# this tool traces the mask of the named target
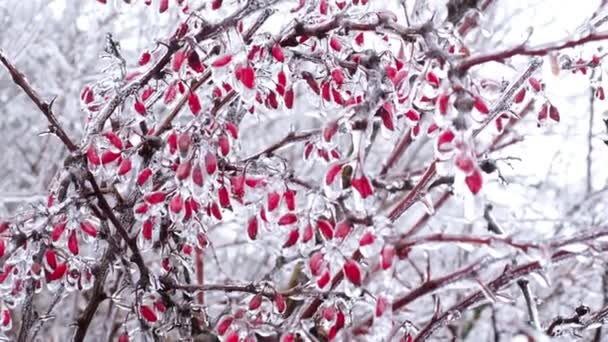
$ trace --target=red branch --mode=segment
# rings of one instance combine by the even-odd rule
[[[452,312],[463,312],[470,307],[486,298],[481,290],[474,293],[434,318],[419,332],[414,341],[419,342],[426,341],[434,331],[446,321]],[[509,285],[518,279],[534,272],[539,271],[543,268],[539,261],[534,261],[515,268],[506,268],[501,275],[486,285],[492,292],[496,292],[501,289]],[[553,254],[551,258],[551,262],[556,262],[576,256],[577,254],[564,251],[560,251]]]
[[[397,144],[391,152],[387,161],[380,172],[380,177],[385,176],[388,172],[397,162],[411,143],[412,141],[411,133],[411,129],[407,129],[402,136]]]
[[[499,62],[511,57],[519,55],[524,56],[543,56],[550,52],[573,47],[590,42],[608,39],[608,33],[593,33],[578,39],[562,42],[558,41],[558,42],[547,43],[536,47],[527,47],[525,43],[515,47],[501,51],[495,52],[488,54],[471,57],[464,60],[459,63],[455,68],[461,73],[463,73],[470,69],[471,67],[489,62]]]
[[[431,181],[436,172],[436,163],[434,160],[427,169],[422,177],[414,187],[400,203],[392,210],[388,216],[389,219],[394,222],[396,220],[408,209],[418,200],[427,184]]]
[[[399,250],[431,243],[459,243],[491,246],[498,243],[502,243],[521,250],[525,252],[529,249],[537,249],[541,247],[536,243],[516,242],[510,237],[488,236],[479,237],[466,235],[456,235],[450,234],[439,233],[421,237],[413,240],[400,242],[396,247]]]
[[[394,301],[392,305],[393,311],[398,311],[414,301],[439,289],[453,282],[472,276],[484,264],[479,261],[446,275],[425,281],[416,288]],[[542,269],[541,262],[535,261],[513,268],[506,267],[502,274],[489,283],[487,287],[494,293],[524,276]],[[485,298],[483,291],[477,291],[442,314],[435,317],[422,330],[416,338],[416,341],[425,341],[436,328],[446,320],[450,312],[458,311],[462,312]],[[456,241],[471,243],[490,244],[494,241],[501,241],[522,249],[533,248],[541,248],[537,244],[517,243],[508,238],[474,238],[441,234],[435,234],[419,240]],[[586,243],[608,235],[608,229],[602,228],[599,232],[583,234],[563,241],[558,241],[548,245],[552,248],[560,248],[575,243]],[[552,254],[551,261],[557,262],[580,254],[559,250]],[[369,317],[359,324],[354,331],[363,331],[373,323],[373,318]],[[603,251],[608,250],[608,245],[597,249]]]

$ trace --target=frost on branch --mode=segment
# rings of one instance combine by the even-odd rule
[[[601,341],[606,313],[603,262],[606,235],[601,145],[595,140],[607,130],[599,115],[604,109],[604,72],[605,8],[587,8],[566,36],[530,21],[531,12],[492,0],[411,2],[351,0],[243,1],[89,1],[80,13],[72,3],[45,16],[75,13],[76,26],[98,40],[87,46],[78,38],[64,44],[71,49],[90,51],[87,60],[60,58],[66,47],[38,41],[23,56],[3,40],[0,57],[4,70],[0,104],[9,113],[37,113],[31,129],[23,131],[10,114],[2,128],[7,174],[0,191],[16,186],[44,194],[2,201],[0,229],[0,323],[2,338],[26,342],[47,333],[65,340],[162,340],[197,339],[229,341],[472,340],[585,336]],[[64,80],[66,60],[76,60],[83,80]],[[50,82],[40,82],[46,71],[32,62],[52,56],[60,61],[48,62]],[[6,10],[15,32],[22,12]],[[66,23],[47,33],[58,41]],[[10,160],[18,155],[27,162],[27,170]],[[113,23],[107,26],[91,23],[87,16]]]

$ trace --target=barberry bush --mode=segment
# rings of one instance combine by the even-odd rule
[[[603,340],[608,336],[602,326],[608,317],[607,229],[605,169],[608,119],[603,117],[608,4],[601,0],[574,4],[569,1],[423,0],[153,0],[9,1],[0,5],[5,34],[1,42],[0,123],[3,179],[0,183],[0,339],[15,341],[406,341],[420,341]]]

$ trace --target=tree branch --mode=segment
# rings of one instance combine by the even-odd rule
[[[482,55],[470,57],[460,62],[455,68],[461,75],[474,66],[490,62],[499,62],[511,57],[518,56],[543,56],[553,51],[557,51],[578,46],[590,42],[608,39],[608,32],[603,33],[593,33],[578,39],[571,40],[563,42],[559,41],[548,43],[534,47],[527,47],[525,43],[509,49]]]
[[[414,341],[419,342],[426,341],[448,318],[451,312],[463,312],[473,305],[478,303],[483,300],[485,296],[482,291],[477,291],[434,318],[419,332]],[[518,279],[534,272],[540,271],[543,267],[539,261],[533,261],[514,268],[507,266],[501,275],[496,278],[492,281],[488,283],[487,287],[494,292],[495,292],[511,284]],[[560,261],[574,257],[580,254],[564,251],[559,251],[551,255],[551,262],[556,263]],[[608,246],[602,246],[601,251],[608,251]]]
[[[530,319],[530,323],[535,329],[540,330],[541,328],[538,312],[537,306],[530,288],[529,282],[526,278],[517,280],[517,284],[520,288],[524,297],[528,311],[528,314]]]
[[[5,66],[15,83],[19,86],[46,117],[49,123],[49,128],[64,144],[70,152],[74,152],[78,150],[78,148],[72,141],[60,125],[52,109],[53,100],[49,103],[43,100],[36,90],[29,84],[25,77],[7,58],[1,50],[0,52],[0,61]]]
[[[91,298],[83,312],[76,322],[77,327],[73,338],[73,342],[80,342],[84,340],[89,326],[101,302],[108,298],[107,294],[104,291],[104,286],[109,270],[109,266],[114,258],[115,249],[113,245],[110,245],[106,251],[98,268],[94,275],[95,277]]]

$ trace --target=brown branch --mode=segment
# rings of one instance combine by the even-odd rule
[[[402,239],[406,239],[409,237],[414,235],[423,228],[428,221],[434,213],[436,213],[438,209],[442,207],[447,201],[451,196],[451,192],[446,190],[441,195],[433,204],[435,210],[433,214],[426,213],[409,229],[406,233],[402,235]],[[396,248],[398,254],[403,250],[399,248]]]
[[[573,315],[573,316],[566,318],[559,316],[554,319],[550,324],[546,331],[546,334],[550,336],[557,336],[555,329],[563,325],[574,324],[579,324],[581,323],[580,318],[578,315]]]
[[[43,317],[49,317],[53,310],[61,300],[63,297],[63,292],[66,286],[62,285],[61,286],[56,293],[55,296],[46,311]],[[32,328],[33,330],[31,340],[36,342],[36,338],[45,321],[41,320],[37,320],[36,325]]]
[[[446,275],[436,278],[426,280],[420,285],[405,295],[394,300],[392,304],[392,310],[395,312],[399,310],[418,299],[430,294],[447,285],[474,275],[483,265],[484,263],[480,261],[476,261],[471,264]],[[367,330],[373,323],[373,317],[369,317],[357,325],[353,330],[357,332],[362,332]]]
[[[35,293],[35,280],[32,278],[26,282],[25,289],[26,293],[25,295],[25,299],[22,305],[22,311],[21,324],[19,332],[17,339],[18,342],[27,342],[30,330],[34,324],[37,319],[37,314],[34,310],[34,301],[33,301]],[[34,262],[40,262],[42,259],[45,250],[45,246],[41,246],[39,252],[35,255],[33,257]]]
[[[260,15],[256,20],[250,27],[243,35],[243,40],[248,44],[251,40],[253,36],[266,21],[273,13],[273,10],[269,8],[266,8]]]
[[[155,132],[154,135],[158,137],[160,136],[171,127],[171,123],[188,101],[188,93],[181,98],[179,102],[167,116]],[[250,40],[255,33],[272,14],[272,10],[268,9],[265,9],[248,30],[243,35],[243,40],[247,42]],[[197,79],[190,87],[190,92],[194,92],[211,77],[211,70],[207,69],[198,81]],[[234,90],[225,96],[220,105],[215,106],[211,113],[217,113],[222,106],[226,103],[232,101],[237,94]]]
[[[162,122],[158,129],[154,132],[154,136],[159,137],[165,132],[171,128],[172,122],[187,102],[188,100],[188,93],[181,98],[179,102],[167,116]],[[214,116],[227,104],[236,98],[237,93],[233,90],[225,96],[219,103],[217,103],[211,111],[211,115]],[[211,71],[207,70],[201,77],[200,79],[194,82],[191,86],[189,91],[192,92],[196,91],[197,89],[209,79],[211,75]]]
[[[104,286],[106,278],[109,272],[109,267],[114,257],[115,250],[112,244],[110,245],[103,256],[102,261],[94,274],[95,278],[91,297],[85,309],[76,322],[77,327],[73,338],[73,342],[80,342],[84,340],[89,326],[101,302],[108,298],[107,294],[104,291]]]
[[[137,266],[140,272],[140,277],[139,282],[142,287],[147,287],[149,280],[149,271],[145,264],[140,252],[135,238],[131,238],[126,230],[114,213],[114,212],[103,195],[102,195],[98,185],[92,173],[87,172],[87,177],[89,182],[93,188],[93,190],[98,201],[99,207],[112,223],[121,237],[126,243],[132,254],[131,259]]]
[[[583,329],[592,325],[593,324],[600,323],[604,324],[606,317],[608,317],[608,306],[604,306],[604,307],[591,316],[589,319],[584,321],[584,327]]]
[[[251,284],[205,284],[201,285],[195,284],[176,284],[166,278],[161,280],[166,289],[182,290],[192,292],[196,291],[209,292],[213,291],[230,293],[234,292],[239,293],[259,294],[272,300],[277,293],[278,293],[286,297],[297,295],[312,296],[323,296],[332,295],[342,297],[348,297],[343,292],[331,291],[327,292],[313,289],[306,289],[302,287],[294,287],[284,291],[277,290],[267,285]]]
[[[479,271],[484,264],[479,261],[450,274],[426,281],[412,291],[393,302],[392,307],[395,312],[416,300],[433,292],[449,284],[474,274]],[[433,318],[419,334],[415,341],[424,341],[445,320],[450,312],[457,311],[461,312],[485,298],[483,291],[479,291],[439,315]],[[540,262],[532,262],[513,269],[507,267],[500,276],[488,284],[489,289],[494,292],[531,273],[542,269]],[[608,236],[608,229],[602,228],[600,233],[582,234],[573,238],[549,244],[552,248],[558,249],[572,243],[591,241],[604,236]],[[481,244],[492,243],[488,240],[441,234],[435,234],[419,240],[439,240],[445,237],[446,241],[459,242],[457,241],[476,242]],[[565,251],[558,251],[552,254],[552,261],[556,262],[579,254]],[[541,248],[534,244],[526,244],[514,243],[509,239],[500,239],[504,242],[517,246],[525,251],[529,248]],[[373,318],[367,318],[354,330],[364,330],[363,328],[372,324]],[[396,250],[401,250],[408,247],[401,245]],[[608,245],[602,249],[608,251]]]
[[[311,301],[301,314],[301,319],[308,319],[312,317],[323,302],[321,297],[316,297]],[[344,274],[341,269],[336,275],[334,275],[331,281],[330,291],[339,285],[344,278]],[[357,261],[362,260],[363,256],[358,248],[353,254],[352,257],[353,260]]]
[[[412,141],[411,133],[411,129],[408,129],[400,139],[391,152],[387,161],[382,168],[380,173],[380,177],[385,176],[392,167],[393,167],[403,154]]]
[[[389,213],[388,218],[394,222],[422,196],[423,191],[428,183],[432,180],[436,172],[436,163],[434,160],[414,187],[396,207]]]
[[[428,280],[415,289],[411,291],[407,294],[395,300],[392,304],[393,311],[397,311],[414,301],[437,290],[442,287],[475,274],[485,264],[479,260],[473,263],[449,274],[438,278]]]
[[[5,66],[15,83],[19,86],[46,117],[49,123],[49,128],[64,144],[70,152],[74,152],[78,150],[78,148],[72,141],[60,125],[52,109],[53,100],[49,103],[43,100],[36,90],[31,86],[24,76],[7,58],[1,50],[0,52],[0,60]]]
[[[72,153],[79,149],[72,141],[60,125],[55,116],[52,110],[52,104],[47,103],[42,100],[39,95],[28,83],[22,73],[17,70],[6,58],[1,52],[0,59],[9,71],[17,85],[20,86],[46,117],[53,132],[59,137],[64,144]],[[87,170],[87,177],[93,189],[94,194],[98,200],[101,209],[114,225],[121,236],[125,240],[131,251],[133,260],[140,270],[142,284],[147,284],[149,272],[146,267],[134,239],[130,239],[127,232],[121,224],[106,200],[93,175]],[[96,310],[100,302],[106,298],[103,292],[103,282],[108,271],[109,261],[106,264],[102,263],[102,267],[95,281],[95,287],[92,300],[78,322],[78,328],[75,335],[74,340],[79,341],[83,340],[90,321]],[[31,295],[28,295],[28,299],[24,305],[25,308],[23,322],[18,339],[20,341],[26,341],[29,329],[33,325]],[[107,253],[111,253],[112,247],[108,247],[110,248]]]
[[[164,119],[154,133],[154,136],[159,137],[171,127],[171,123],[183,108],[188,100],[188,93],[186,93],[180,100],[178,103]],[[211,77],[211,72],[208,68],[199,80],[194,81],[190,87],[189,92],[194,92]]]

